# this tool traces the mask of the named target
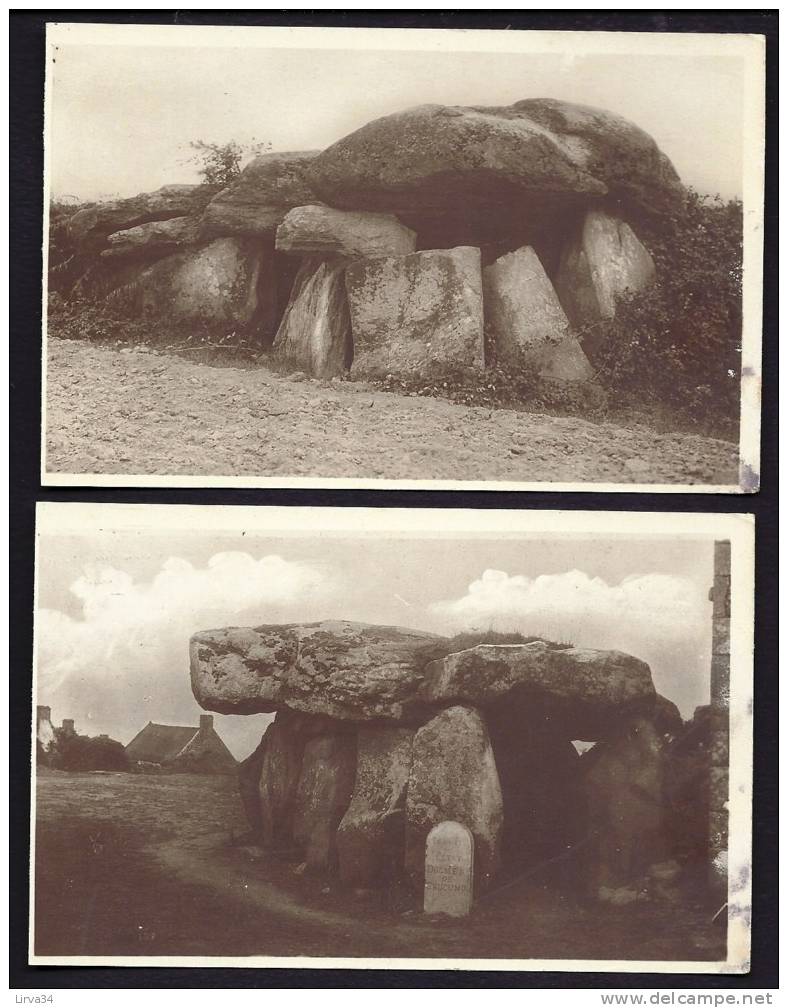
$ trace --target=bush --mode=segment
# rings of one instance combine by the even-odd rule
[[[608,391],[637,403],[657,400],[695,418],[707,417],[730,426],[737,423],[739,410],[742,320],[742,201],[705,197],[691,190],[684,209],[667,220],[663,230],[639,229],[639,235],[654,258],[658,280],[646,290],[621,299],[614,319],[584,328],[580,337],[591,335],[600,348],[593,362]]]
[[[108,303],[77,299],[66,300],[56,293],[50,293],[48,300],[48,335],[55,338],[167,350],[182,350],[188,352],[214,348],[233,351],[244,357],[254,357],[260,350],[252,334],[231,329],[227,325],[209,321],[151,318],[144,316],[132,317],[122,308]]]
[[[537,369],[527,364],[518,365],[500,364],[492,361],[482,370],[437,362],[426,365],[418,372],[392,372],[382,376],[371,376],[370,381],[377,388],[399,394],[438,397],[467,406],[571,412],[580,412],[586,417],[598,412],[604,407],[604,400],[593,387],[548,382],[539,377]]]
[[[54,199],[50,201],[49,212],[48,255],[48,291],[64,293],[70,289],[81,271],[85,269],[85,263],[78,260],[68,230],[69,221],[77,211],[91,207],[94,204],[62,201]]]
[[[198,165],[199,173],[206,184],[226,186],[233,182],[241,173],[241,163],[244,157],[260,153],[270,147],[269,143],[255,143],[248,145],[242,145],[235,141],[231,141],[225,144],[207,143],[200,139],[189,144],[194,152],[190,160]]]
[[[123,745],[113,739],[98,737],[88,737],[83,735],[61,736],[57,739],[55,751],[50,758],[51,765],[59,769],[72,771],[91,770],[128,771],[129,761]]]

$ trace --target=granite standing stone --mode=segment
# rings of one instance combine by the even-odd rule
[[[578,328],[586,324],[614,318],[617,302],[627,293],[637,293],[652,283],[656,275],[654,260],[627,223],[600,210],[593,209],[586,213],[580,231],[564,250],[555,283],[556,291],[570,321]],[[593,340],[585,339],[583,349],[596,350]]]
[[[498,362],[511,366],[524,366],[534,368],[541,376],[559,381],[575,382],[591,380],[594,373],[570,327],[569,321],[539,258],[533,248],[525,246],[499,258],[483,270],[485,320]]]
[[[305,259],[296,277],[290,299],[274,340],[274,349],[277,355],[287,360],[308,374],[322,378],[334,377],[349,369],[352,341],[344,280],[344,260],[324,260],[314,257]]]
[[[416,372],[432,363],[478,368],[484,365],[482,286],[480,250],[471,246],[414,253],[410,255],[356,261],[347,268],[346,277],[354,346],[353,374],[384,375],[390,372]]]

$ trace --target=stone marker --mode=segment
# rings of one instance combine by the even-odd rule
[[[443,913],[454,917],[465,916],[470,912],[473,899],[473,866],[474,844],[473,835],[467,827],[454,821],[443,821],[434,827],[427,836],[425,858],[424,912],[428,914]]]

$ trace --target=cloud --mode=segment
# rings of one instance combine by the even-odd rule
[[[434,603],[431,610],[447,631],[493,629],[534,634],[580,646],[627,651],[650,664],[657,689],[675,701],[687,717],[696,705],[707,702],[708,690],[711,609],[704,592],[690,579],[655,573],[628,577],[614,585],[576,570],[530,578],[497,570],[486,570],[479,579],[471,583],[463,597]]]
[[[79,620],[55,609],[40,609],[37,620],[38,702],[52,705],[54,717],[76,717],[87,734],[105,731],[125,742],[149,720],[195,724],[196,704],[191,694],[188,670],[188,639],[193,632],[211,627],[309,619],[331,587],[325,575],[311,566],[270,555],[256,559],[246,552],[225,552],[214,554],[203,568],[178,557],[168,558],[150,581],[138,582],[124,570],[102,565],[86,565],[69,589],[83,604]],[[244,719],[244,736],[252,719]]]

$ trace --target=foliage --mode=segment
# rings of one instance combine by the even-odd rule
[[[419,372],[391,372],[383,376],[373,376],[371,383],[382,390],[407,395],[439,397],[464,405],[488,409],[503,408],[551,413],[576,413],[586,418],[603,418],[605,414],[605,398],[600,389],[591,385],[579,386],[567,383],[547,382],[539,377],[537,369],[527,364],[512,365],[490,361],[483,371],[440,362],[433,362],[421,368]]]
[[[89,208],[95,204],[51,199],[49,209],[48,256],[48,290],[64,293],[72,286],[85,264],[77,261],[74,245],[69,235],[68,226],[71,217],[80,210]]]
[[[518,632],[503,632],[489,629],[485,631],[475,630],[460,632],[449,639],[449,644],[452,652],[471,648],[479,644],[506,645],[540,642],[545,644],[552,650],[564,650],[574,645],[565,642],[559,643],[550,641],[538,636],[525,636]]]
[[[668,219],[660,229],[639,228],[639,235],[654,257],[658,280],[645,290],[621,300],[614,319],[587,327],[580,335],[601,347],[592,361],[608,391],[633,402],[656,400],[697,419],[709,416],[729,432],[738,418],[741,357],[742,305],[742,202],[706,197],[690,190],[685,207]]]
[[[119,742],[108,738],[79,735],[65,735],[61,733],[58,737],[50,757],[50,764],[58,769],[74,771],[85,770],[106,770],[125,771],[129,769],[129,761],[124,748]]]
[[[57,293],[50,293],[48,300],[48,334],[53,337],[70,340],[83,340],[104,344],[147,347],[160,350],[189,352],[194,360],[199,360],[199,352],[214,350],[237,353],[241,357],[255,356],[259,349],[250,334],[228,329],[227,325],[204,321],[139,317],[132,317],[121,307],[108,303],[74,298],[67,301]]]
[[[553,642],[541,637],[532,635],[526,636],[518,632],[500,632],[489,628],[485,631],[477,630],[462,631],[447,639],[439,639],[426,645],[419,653],[421,661],[425,663],[443,658],[450,654],[469,649],[481,644],[503,645],[526,644],[537,642],[543,643],[551,650],[564,650],[573,646],[570,642]]]
[[[210,185],[227,186],[239,176],[243,159],[270,149],[270,144],[266,142],[257,142],[250,144],[243,144],[233,141],[224,144],[208,143],[202,140],[196,140],[188,144],[193,152],[188,161],[197,165],[199,173],[205,183]]]

